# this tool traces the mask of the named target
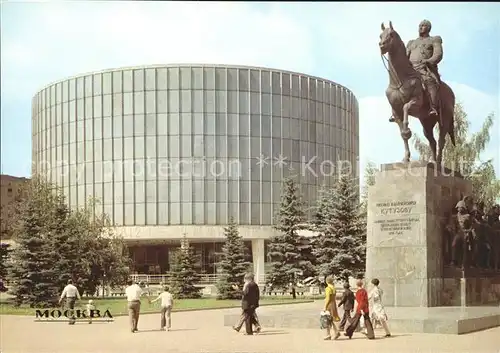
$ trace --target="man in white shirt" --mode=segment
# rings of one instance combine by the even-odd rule
[[[170,331],[171,325],[171,313],[173,305],[173,295],[169,292],[169,288],[165,286],[163,292],[155,299],[149,302],[153,303],[161,299],[161,326],[160,330],[165,330],[165,327],[167,327],[167,330]]]
[[[140,298],[144,293],[142,289],[139,285],[135,283],[130,279],[127,283],[128,286],[126,287],[125,292],[127,298],[128,304],[128,308],[129,316],[131,327],[131,332],[136,332],[138,331],[137,327],[139,319],[140,309],[141,303]]]
[[[66,283],[68,283],[64,288],[60,298],[59,300],[59,304],[64,300],[62,299],[66,298],[66,304],[69,309],[73,310],[75,305],[76,299],[81,299],[78,289],[72,284],[72,280],[71,279]],[[69,324],[71,325],[75,324],[75,319],[73,314],[70,319]]]

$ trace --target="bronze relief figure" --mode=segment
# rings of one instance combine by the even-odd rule
[[[484,211],[484,204],[480,202],[475,203],[471,196],[466,196],[455,205],[454,214],[449,218],[444,230],[445,232],[445,261],[454,267],[487,269],[496,271],[500,270],[500,205],[494,205],[487,214]],[[452,249],[450,255],[448,249]]]

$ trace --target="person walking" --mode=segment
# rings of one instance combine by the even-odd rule
[[[253,327],[254,326],[255,326],[255,330],[256,334],[261,332],[261,328],[256,311],[254,311],[251,319]],[[231,327],[237,332],[240,331],[245,322],[245,313],[243,309],[240,318],[238,322],[235,326]],[[246,279],[243,288],[243,292],[248,282]],[[238,288],[235,284],[232,289],[236,289]]]
[[[256,309],[259,307],[260,291],[258,285],[255,283],[253,274],[247,274],[245,277],[245,281],[246,283],[243,289],[242,304],[241,302],[243,312],[245,317],[245,325],[246,335],[253,335],[252,325],[254,322],[254,317]]]
[[[171,293],[170,294],[169,289],[166,285],[163,292],[155,299],[148,302],[153,303],[161,299],[161,321],[160,330],[164,331],[166,326],[167,331],[170,331],[171,327],[171,313],[173,306],[173,297]]]
[[[67,282],[67,284],[64,288],[62,292],[61,296],[59,300],[59,305],[66,297],[66,307],[71,310],[73,311],[75,306],[76,300],[80,300],[82,298],[81,297],[78,290],[76,286],[73,285],[73,282],[70,278]],[[69,317],[69,323],[70,325],[74,325],[76,321],[74,314],[72,311],[70,319]]]
[[[356,302],[355,305],[355,315],[346,329],[345,335],[351,339],[354,332],[358,327],[360,322],[361,317],[363,317],[366,330],[366,336],[370,339],[375,339],[374,334],[369,312],[368,295],[367,291],[363,287],[363,280],[358,279],[356,285],[357,283],[357,291],[355,295]]]
[[[140,286],[131,280],[127,280],[127,286],[125,290],[128,306],[128,311],[131,328],[131,332],[134,333],[138,331],[138,322],[139,320],[141,303],[140,298],[144,293],[144,292]]]
[[[373,287],[368,295],[369,305],[373,318],[379,322],[383,328],[385,332],[385,337],[390,337],[391,335],[387,322],[387,315],[385,311],[382,300],[383,294],[383,290],[379,288],[379,280],[375,277],[371,282],[373,285]]]
[[[335,333],[334,340],[336,340],[339,338],[340,334],[336,326],[335,322],[340,320],[337,309],[336,300],[336,290],[333,283],[333,276],[329,276],[326,278],[325,299],[324,312],[328,312],[331,317],[331,324],[326,329],[327,336],[323,340],[332,340],[331,332],[333,329],[334,335]]]
[[[342,331],[345,329],[346,325],[349,325],[352,319],[351,317],[351,313],[354,307],[355,298],[354,293],[350,290],[350,286],[347,282],[343,285],[344,289],[344,292],[338,306],[339,307],[343,306],[343,315],[339,326],[339,330]]]

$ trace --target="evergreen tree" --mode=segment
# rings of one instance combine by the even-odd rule
[[[448,138],[443,154],[443,164],[450,169],[458,172],[467,179],[471,180],[473,188],[473,195],[476,200],[484,202],[485,206],[488,208],[492,206],[500,196],[500,180],[497,179],[494,168],[493,160],[481,161],[481,155],[486,149],[490,140],[491,130],[494,124],[494,115],[490,114],[485,120],[482,127],[477,133],[470,134],[470,123],[464,110],[461,104],[456,104],[455,109],[454,121],[455,127],[455,147]],[[419,153],[421,160],[426,161],[430,160],[430,149],[426,141],[424,142],[416,133],[414,136],[414,146]],[[438,137],[438,125],[434,134]]]
[[[12,252],[11,268],[9,268],[10,292],[14,297],[14,301],[17,305],[28,304],[32,307],[37,306],[49,306],[57,302],[58,296],[57,276],[54,269],[54,259],[57,255],[53,249],[50,239],[55,229],[55,220],[51,211],[59,201],[51,186],[36,178],[30,182],[27,199],[18,205],[18,217],[12,227],[14,239],[16,246]]]
[[[301,273],[300,277],[303,279],[310,277],[313,277],[317,275],[317,271],[316,266],[317,262],[316,258],[313,253],[314,245],[314,238],[310,237],[303,236],[299,236],[299,241],[298,248],[300,256],[301,261],[300,262],[300,271],[297,273]]]
[[[332,190],[323,186],[319,193],[316,209],[312,223],[317,236],[315,236],[313,253],[316,259],[318,274],[321,276],[326,276],[334,274],[336,270],[336,264],[332,263],[338,251],[335,247],[339,244],[337,244],[335,229],[332,228],[333,210],[333,198],[334,196]]]
[[[323,193],[320,204],[324,209],[319,212],[324,222],[317,227],[320,233],[315,251],[319,263],[318,267],[322,275],[332,275],[346,282],[351,276],[356,276],[364,272],[366,235],[365,230],[365,219],[362,213],[358,197],[357,185],[348,174],[342,174],[332,190]]]
[[[128,268],[130,260],[117,245],[121,244],[121,239],[113,235],[106,215],[94,216],[91,202],[88,207],[75,210],[69,209],[61,192],[51,184],[39,178],[35,178],[31,183],[25,198],[17,204],[17,211],[12,213],[13,219],[11,223],[15,241],[17,245],[12,253],[12,258],[9,276],[13,283],[11,287],[17,304],[50,305],[66,284],[68,279],[73,279],[80,291],[94,294],[97,285],[105,279],[112,283],[123,283],[128,276]]]
[[[293,179],[285,179],[283,186],[280,208],[277,215],[274,228],[278,231],[278,234],[272,237],[268,246],[268,255],[271,261],[271,265],[268,282],[275,287],[286,287],[291,283],[295,286],[304,272],[310,269],[312,265],[309,259],[303,257],[304,249],[302,248],[303,244],[303,239],[298,232],[304,228],[305,216],[303,209],[303,204],[298,193],[298,188]]]
[[[187,298],[200,298],[201,296],[200,288],[195,285],[199,283],[199,277],[194,268],[194,257],[193,251],[189,244],[188,240],[184,237],[181,241],[180,249],[175,253],[171,282],[172,292],[176,298],[182,299]]]
[[[242,294],[241,290],[244,280],[244,276],[252,264],[248,260],[247,250],[242,237],[239,233],[233,218],[231,218],[229,224],[224,230],[224,234],[226,239],[222,249],[221,258],[218,264],[221,273],[217,280],[218,299],[240,299]]]

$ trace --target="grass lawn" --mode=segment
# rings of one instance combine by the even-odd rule
[[[175,300],[173,311],[198,310],[224,308],[238,307],[242,304],[240,300],[217,300],[214,298],[202,298],[200,299],[183,299]],[[94,304],[98,310],[109,310],[113,316],[127,315],[127,303],[125,298],[111,299],[94,299]],[[35,316],[35,308],[30,308],[25,306],[15,307],[6,300],[3,300],[0,304],[0,315],[22,315]],[[290,297],[281,297],[267,298],[263,297],[260,302],[260,306],[311,302],[313,299],[300,299],[298,298],[294,300]],[[141,314],[151,312],[159,312],[159,301],[150,305],[144,297],[141,307]],[[76,309],[83,309],[88,299],[84,299],[76,303]],[[153,300],[156,297],[148,297]]]

